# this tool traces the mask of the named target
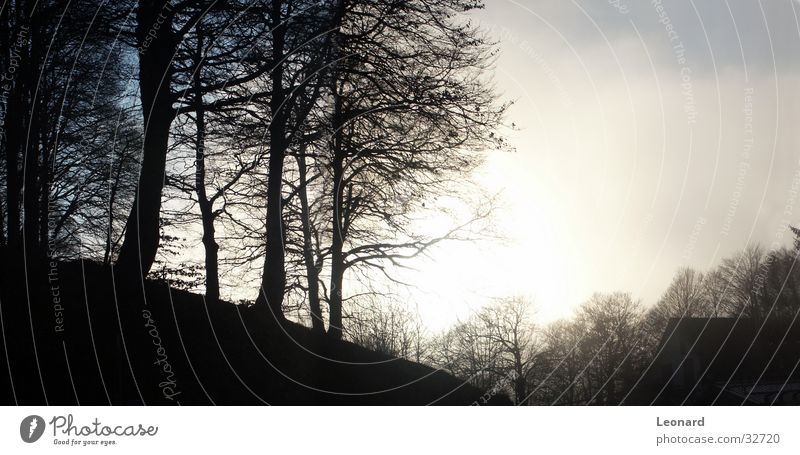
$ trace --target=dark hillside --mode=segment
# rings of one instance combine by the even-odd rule
[[[446,373],[408,360],[389,358],[347,342],[330,340],[292,322],[278,327],[263,310],[226,303],[207,304],[202,296],[172,289],[157,281],[135,286],[92,262],[31,265],[27,270],[6,269],[2,276],[0,295],[3,337],[0,353],[0,401],[4,404],[80,404],[84,405],[127,404],[137,405],[188,404],[425,404],[468,405],[484,393]],[[506,398],[494,398],[495,404],[507,404]]]

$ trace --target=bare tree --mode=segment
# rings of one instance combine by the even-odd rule
[[[137,3],[135,30],[124,32],[133,36],[139,59],[139,87],[144,123],[142,164],[136,196],[126,227],[126,233],[117,262],[118,267],[126,271],[138,271],[143,277],[149,271],[156,257],[160,236],[160,217],[162,192],[166,173],[167,153],[173,121],[180,112],[192,112],[200,109],[202,118],[209,103],[221,107],[235,105],[250,98],[249,94],[243,98],[234,90],[265,74],[271,66],[268,59],[246,59],[251,52],[259,52],[257,45],[272,24],[262,19],[266,6],[261,2],[226,0],[202,0],[190,2],[142,1]],[[212,258],[214,247],[210,234],[207,238]],[[204,201],[201,208],[208,209],[208,201]],[[209,96],[209,101],[204,101],[203,96]]]
[[[284,187],[285,159],[297,137],[304,133],[304,126],[319,94],[321,86],[317,79],[327,62],[327,32],[331,25],[330,15],[326,13],[325,2],[272,0],[267,10],[267,17],[271,27],[271,41],[268,53],[272,66],[268,79],[269,98],[265,108],[269,149],[266,196],[266,226],[265,251],[260,290],[256,302],[269,308],[275,318],[283,319],[283,301],[286,284],[286,269],[284,221]]]
[[[456,0],[384,3],[351,0],[335,2],[336,27],[334,32],[328,109],[321,112],[328,120],[329,131],[321,148],[327,152],[326,165],[330,172],[329,200],[331,215],[327,228],[330,244],[326,248],[330,273],[328,303],[330,311],[329,335],[341,337],[345,275],[349,268],[370,267],[385,275],[390,267],[417,256],[446,237],[426,238],[413,231],[409,217],[439,194],[446,194],[452,181],[469,173],[482,159],[478,151],[500,142],[494,131],[499,125],[505,107],[496,105],[494,92],[481,76],[490,63],[491,46],[474,27],[458,19],[458,13],[477,7],[475,3]]]
[[[477,316],[484,328],[484,335],[490,343],[494,343],[500,345],[500,355],[496,365],[501,369],[508,372],[504,374],[510,378],[513,384],[513,394],[515,403],[519,405],[528,404],[529,384],[532,379],[535,369],[539,367],[539,359],[543,351],[543,347],[533,321],[531,301],[524,297],[512,297],[499,300],[496,304],[491,305],[482,310]]]
[[[725,310],[728,314],[747,317],[758,317],[761,313],[760,299],[766,272],[765,263],[765,254],[763,248],[758,245],[751,245],[735,255],[722,261],[720,271],[724,275],[731,298],[727,300],[728,306]]]
[[[480,310],[470,319],[456,326],[441,337],[436,344],[439,350],[436,362],[441,366],[470,381],[477,386],[487,390],[497,387],[506,389],[514,399],[515,403],[522,405],[528,404],[532,383],[542,364],[544,351],[542,339],[533,321],[534,316],[531,301],[523,296],[498,299]]]
[[[587,403],[600,405],[619,404],[638,376],[638,370],[646,348],[643,327],[644,314],[640,302],[635,300],[627,293],[616,292],[609,294],[596,294],[579,309],[576,316],[586,331],[581,343],[581,352],[584,371],[581,376],[585,379],[587,394]]]
[[[128,66],[115,38],[107,29],[123,6],[109,6],[90,0],[81,0],[68,4],[53,2],[13,2],[2,9],[3,39],[9,54],[4,54],[8,102],[4,103],[3,128],[6,133],[0,145],[4,149],[6,185],[5,213],[8,218],[9,244],[19,246],[20,233],[24,235],[27,254],[35,256],[47,250],[49,255],[60,258],[77,256],[102,257],[104,249],[114,249],[108,240],[118,230],[110,226],[120,224],[112,216],[128,203],[127,183],[137,170],[138,123],[131,121],[126,84]]]
[[[677,271],[671,283],[657,304],[648,311],[647,318],[648,328],[654,336],[659,337],[671,318],[709,317],[714,313],[712,299],[708,294],[709,286],[706,282],[706,277],[702,273],[687,267],[683,267]]]
[[[187,33],[176,57],[175,85],[184,88],[173,132],[173,150],[177,153],[167,176],[169,185],[191,198],[193,203],[199,214],[205,258],[205,297],[212,301],[218,300],[220,295],[219,245],[216,233],[217,220],[227,208],[226,198],[246,175],[260,166],[265,155],[262,147],[251,147],[241,140],[241,133],[246,127],[242,120],[252,99],[268,95],[254,91],[255,81],[269,72],[272,61],[258,56],[259,48],[269,33],[269,23],[260,16],[264,9],[261,2],[228,2],[228,4],[210,6]],[[181,162],[191,162],[193,166],[181,166]],[[187,151],[191,154],[190,158],[181,153]]]
[[[536,385],[532,399],[539,403],[549,405],[559,404],[570,405],[586,403],[591,395],[587,389],[582,376],[585,366],[583,355],[583,338],[586,332],[583,320],[564,320],[554,321],[543,330],[545,349],[543,356],[540,382]]]
[[[704,293],[711,311],[711,316],[716,317],[723,315],[727,309],[732,307],[731,298],[732,294],[732,290],[728,289],[729,283],[726,279],[724,272],[719,267],[713,269],[705,274],[703,282]]]
[[[173,60],[185,29],[175,30],[182,10],[176,10],[168,0],[150,1],[140,0],[136,11],[135,42],[139,57],[139,84],[144,128],[143,149],[140,175],[135,198],[126,226],[126,233],[115,265],[126,275],[135,271],[143,278],[149,271],[156,257],[160,235],[159,218],[170,127],[175,116],[173,82],[175,70]],[[187,22],[189,28],[193,22],[190,17]]]
[[[408,310],[398,303],[387,304],[382,298],[380,302],[370,302],[366,306],[348,313],[348,319],[353,322],[348,327],[346,334],[348,339],[371,350],[395,357],[401,357],[420,362],[427,353],[426,331],[418,315]]]
[[[434,349],[433,360],[436,365],[471,383],[482,390],[488,390],[495,386],[508,372],[495,367],[496,363],[501,354],[501,348],[499,344],[490,342],[483,331],[483,327],[474,318],[457,324],[434,340]]]

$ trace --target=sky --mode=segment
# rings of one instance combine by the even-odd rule
[[[648,305],[656,302],[678,268],[687,265],[704,271],[752,242],[772,249],[792,243],[787,224],[800,224],[800,36],[800,5],[790,0],[758,0],[649,1],[493,0],[470,18],[498,42],[500,53],[493,78],[501,98],[515,102],[507,117],[518,126],[507,134],[516,152],[490,152],[475,178],[489,193],[500,193],[503,205],[494,222],[506,240],[444,244],[409,274],[417,287],[407,292],[426,324],[434,330],[445,328],[498,296],[523,295],[533,298],[541,322],[567,317],[595,292],[628,291]]]

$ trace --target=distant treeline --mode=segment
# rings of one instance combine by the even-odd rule
[[[596,294],[577,309],[573,317],[544,325],[537,324],[534,302],[524,297],[512,297],[497,300],[443,334],[431,335],[422,330],[419,321],[409,312],[394,307],[361,321],[354,340],[373,349],[438,366],[488,392],[508,394],[517,404],[606,405],[638,403],[637,389],[645,386],[648,374],[655,374],[660,385],[669,382],[671,372],[654,371],[653,363],[663,340],[675,334],[666,333],[670,320],[676,318],[732,318],[756,323],[756,327],[777,322],[782,329],[791,326],[800,311],[800,271],[797,266],[798,248],[765,251],[761,246],[752,246],[724,260],[716,267],[705,273],[685,267],[678,270],[668,288],[654,305],[645,305],[627,293]],[[728,345],[756,343],[755,339],[731,340]],[[699,336],[688,341],[687,349],[695,341],[704,342],[705,338]],[[777,355],[780,345],[769,348],[768,355]],[[724,334],[735,338],[739,331]],[[755,371],[755,383],[762,371]],[[779,339],[789,332],[778,334]]]

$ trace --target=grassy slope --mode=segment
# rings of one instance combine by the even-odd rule
[[[4,341],[0,356],[0,403],[41,404],[145,404],[320,404],[471,404],[483,393],[448,374],[414,362],[387,357],[347,342],[334,342],[293,323],[280,327],[270,323],[271,317],[260,310],[225,303],[207,304],[202,296],[172,289],[161,283],[148,282],[143,286],[131,286],[112,276],[111,272],[92,263],[59,263],[55,275],[45,263],[38,269],[8,266],[0,279],[0,308],[2,312]],[[63,331],[55,331],[57,305],[63,307]],[[505,397],[494,397],[495,404],[507,404]],[[170,400],[164,395],[180,392]]]

